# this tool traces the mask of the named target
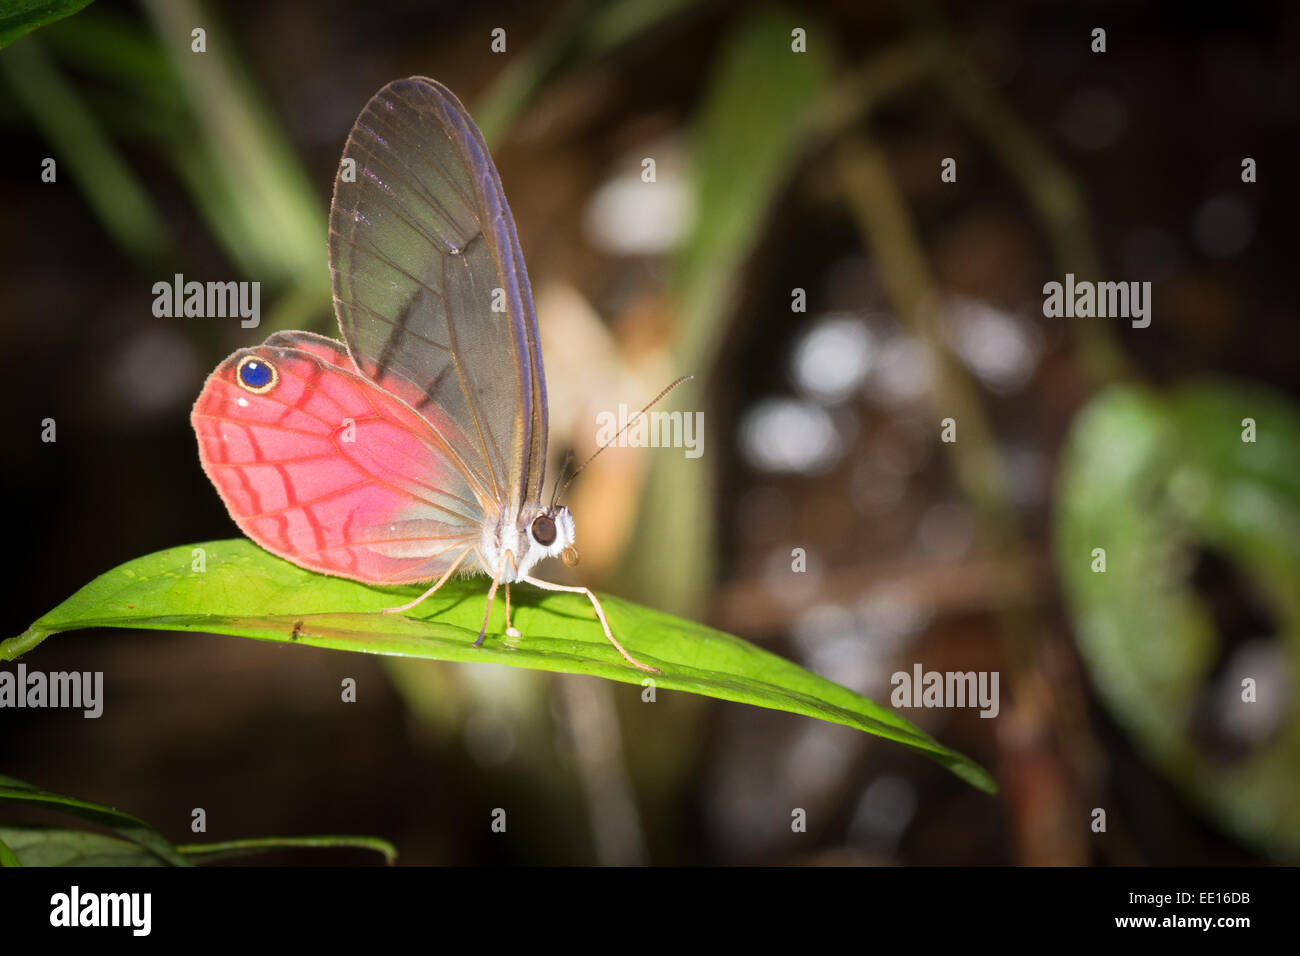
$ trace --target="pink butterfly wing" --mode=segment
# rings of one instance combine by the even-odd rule
[[[274,334],[264,345],[235,352],[209,377],[192,413],[202,464],[240,529],[265,549],[309,569],[378,584],[416,583],[438,577],[462,552],[476,544],[483,527],[482,488],[475,488],[455,449],[466,440],[435,408],[420,414],[358,373],[342,344],[307,332]],[[274,385],[260,394],[240,384],[240,367],[250,356],[274,369]]]

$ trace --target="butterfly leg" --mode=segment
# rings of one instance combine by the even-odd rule
[[[521,636],[521,632],[511,624],[510,582],[504,583],[506,618],[506,636],[513,638],[517,638]]]
[[[513,638],[518,638],[522,636],[520,631],[511,624],[510,582],[506,581],[505,586],[506,631],[507,636]],[[515,560],[512,552],[507,551],[506,556],[511,563],[514,575],[517,576],[518,572],[518,566]]]
[[[560,585],[531,577],[524,577],[522,580],[545,590],[586,594],[591,602],[604,631],[606,637],[620,653],[626,661],[638,668],[651,673],[659,673],[660,669],[640,662],[633,658],[613,636],[602,607],[594,593],[584,587]]]
[[[439,590],[455,571],[469,553],[470,548],[462,552],[432,587],[414,600],[398,607],[388,608],[383,609],[383,613],[399,613],[409,610],[422,602]]]
[[[510,556],[510,552],[506,551],[499,564],[488,594],[487,604],[484,619],[478,637],[473,646],[477,647],[481,646],[485,638],[493,601],[503,577],[506,557]]]

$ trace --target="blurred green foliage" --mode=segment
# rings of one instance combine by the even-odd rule
[[[813,29],[806,53],[792,50],[792,32],[797,26],[807,31],[809,19],[773,6],[739,23],[719,52],[692,123],[691,153],[694,223],[674,258],[671,284],[676,302],[674,359],[677,369],[706,376],[713,366],[723,334],[732,317],[747,260],[765,232],[766,222],[815,129],[816,107],[825,94],[830,71],[826,48]],[[698,615],[705,609],[708,584],[716,577],[713,456],[708,454],[688,468],[659,456],[653,459],[634,539],[642,545],[629,550],[615,580],[622,591],[681,614]],[[706,397],[689,388],[676,391],[667,401],[674,408],[700,404]],[[727,440],[725,435],[714,430],[709,441]]]
[[[1300,711],[1294,699],[1280,701],[1285,711],[1280,727],[1264,739],[1243,741],[1240,753],[1226,759],[1198,738],[1197,710],[1209,706],[1216,729],[1237,723],[1236,708],[1277,708],[1278,700],[1242,701],[1241,679],[1254,677],[1262,694],[1285,693],[1300,672],[1300,416],[1286,399],[1254,385],[1190,384],[1165,393],[1125,386],[1102,391],[1076,420],[1062,460],[1056,517],[1056,560],[1073,613],[1077,641],[1097,692],[1148,757],[1224,826],[1278,854],[1300,853]],[[1241,636],[1276,643],[1283,672],[1280,688],[1255,671],[1222,670],[1225,634],[1209,600],[1197,592],[1193,573],[1196,555],[1207,550],[1225,556],[1277,632]],[[1096,548],[1105,548],[1105,572],[1093,571]],[[1243,441],[1247,418],[1255,422],[1256,441]]]
[[[273,306],[261,325],[267,332],[285,328],[325,328],[329,310],[329,279],[324,255],[326,214],[280,122],[269,110],[215,14],[191,0],[146,1],[153,25],[98,7],[27,39],[0,55],[0,72],[30,119],[54,148],[106,230],[145,272],[185,271],[171,227],[147,187],[123,155],[123,144],[144,139],[165,156],[218,245],[242,276],[262,282]],[[206,53],[191,53],[191,24],[206,23]],[[95,79],[95,86],[85,94],[64,75],[72,70]]]

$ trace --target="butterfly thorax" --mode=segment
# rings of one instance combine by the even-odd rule
[[[529,575],[536,564],[546,557],[560,556],[567,551],[572,553],[576,532],[574,520],[568,508],[563,506],[547,508],[525,506],[514,519],[504,511],[496,524],[485,526],[478,547],[485,573],[494,577],[500,569],[501,581],[507,583],[517,581]]]

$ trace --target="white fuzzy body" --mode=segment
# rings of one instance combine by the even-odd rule
[[[550,546],[544,546],[535,540],[530,532],[531,520],[523,527],[503,515],[495,526],[485,526],[477,546],[483,565],[482,570],[492,578],[501,568],[501,582],[506,583],[515,582],[529,575],[536,564],[544,558],[558,556],[575,541],[576,528],[571,514],[567,508],[559,508],[553,516],[556,529],[556,539]],[[511,556],[502,564],[502,558],[508,551]]]

